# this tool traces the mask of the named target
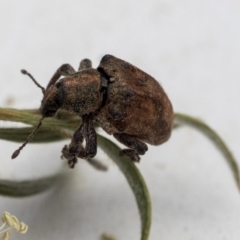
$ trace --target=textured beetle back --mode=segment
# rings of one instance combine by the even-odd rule
[[[157,81],[149,75],[129,63],[110,55],[106,55],[102,59],[98,68],[106,74],[109,78],[109,82],[107,100],[106,106],[102,108],[97,118],[103,129],[110,134],[123,132],[130,135],[135,136],[143,141],[154,145],[158,145],[166,141],[170,136],[173,123],[173,111],[172,106],[166,94],[163,89]]]

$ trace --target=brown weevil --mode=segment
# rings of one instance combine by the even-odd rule
[[[40,108],[42,115],[38,125],[33,131],[22,145],[13,153],[12,158],[16,158],[22,149],[34,135],[41,125],[44,118],[49,117],[53,117],[60,108],[76,114],[82,118],[82,122],[80,126],[74,133],[70,144],[64,147],[62,151],[63,157],[67,159],[70,167],[74,167],[78,157],[85,159],[91,159],[97,154],[97,138],[93,123],[95,121],[109,134],[114,136],[118,141],[129,148],[120,151],[121,155],[129,157],[133,161],[138,162],[140,159],[139,155],[144,155],[148,148],[146,143],[153,145],[159,145],[167,141],[171,134],[173,123],[173,111],[171,103],[163,89],[155,79],[141,70],[127,62],[110,55],[105,55],[102,59],[97,69],[92,68],[91,60],[86,59],[82,60],[77,72],[68,64],[62,65],[55,73],[48,84],[46,89],[40,86],[32,76],[26,71],[22,69],[22,73],[28,75],[42,91],[44,96]],[[85,139],[85,146],[82,145]]]

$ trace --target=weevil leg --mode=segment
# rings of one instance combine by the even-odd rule
[[[119,153],[120,156],[124,156],[125,158],[125,156],[129,158],[130,158],[131,161],[136,162],[140,162],[140,158],[138,153],[133,149],[122,149]]]
[[[92,64],[91,60],[87,59],[83,59],[80,63],[78,70],[89,69],[87,68],[92,68]]]
[[[121,133],[116,133],[112,135],[121,143],[130,148],[131,149],[124,149],[120,151],[120,155],[124,156],[128,156],[132,161],[138,162],[140,161],[140,157],[137,155],[144,155],[148,148],[146,144],[135,137],[127,134]]]
[[[78,154],[79,150],[79,148],[83,142],[85,133],[86,126],[87,125],[83,122],[80,126],[74,133],[70,144],[69,145],[68,150],[69,148],[69,152],[72,156],[76,156]]]
[[[84,139],[86,124],[83,122],[73,135],[71,142],[68,147],[66,144],[62,150],[62,158],[64,158],[68,160],[68,163],[70,168],[74,168],[74,167],[77,162],[77,156],[81,150],[83,141]]]
[[[78,156],[78,157],[88,159],[92,158],[96,155],[97,151],[97,137],[96,132],[94,128],[91,115],[86,115],[82,117],[85,125],[85,137],[86,145],[84,149],[82,148],[79,153]]]
[[[46,89],[48,89],[50,86],[55,84],[61,76],[68,76],[76,72],[72,66],[68,64],[63,64],[63,65],[59,67],[50,80],[48,84]]]
[[[92,158],[96,155],[97,151],[97,137],[96,132],[94,128],[92,120],[89,120],[88,123],[86,138],[86,154],[87,158]]]
[[[77,158],[69,153],[69,149],[67,145],[66,144],[62,150],[62,154],[61,158],[63,159],[64,158],[68,160],[68,164],[70,168],[74,168],[74,167],[77,162]]]
[[[73,135],[71,142],[68,146],[64,146],[64,147],[62,151],[62,157],[66,158],[68,160],[69,166],[73,168],[77,161],[76,157],[77,157],[88,160],[92,158],[96,155],[97,151],[97,137],[93,124],[91,115],[86,115],[82,117],[83,122],[79,128],[77,129]],[[86,144],[85,149],[82,144],[85,138]]]

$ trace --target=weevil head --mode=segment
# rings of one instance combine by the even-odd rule
[[[54,85],[50,85],[47,89],[43,88],[33,77],[32,75],[25,70],[21,70],[22,73],[29,76],[37,86],[41,89],[43,94],[43,98],[40,109],[42,114],[42,116],[39,121],[37,125],[30,134],[25,141],[18,149],[14,151],[12,155],[12,159],[16,158],[20,153],[21,151],[33,137],[41,126],[43,121],[45,117],[53,117],[59,108],[59,105],[61,101],[61,98],[59,92],[60,84],[58,83]]]
[[[42,100],[40,109],[43,116],[46,117],[50,117],[54,116],[57,111],[58,110],[60,106],[59,105],[59,91],[57,85],[52,85],[45,91],[44,96]]]

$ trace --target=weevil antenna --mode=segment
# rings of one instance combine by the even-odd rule
[[[45,92],[45,88],[40,85],[34,78],[32,75],[25,70],[23,70],[25,69],[21,70],[21,73],[25,75],[28,75],[38,87],[42,90],[44,96]]]
[[[41,126],[42,124],[42,122],[45,116],[42,116],[42,117],[39,122],[37,126],[36,127],[27,138],[25,142],[13,153],[11,158],[13,159],[17,157],[20,153],[20,152],[25,146],[33,137]]]

